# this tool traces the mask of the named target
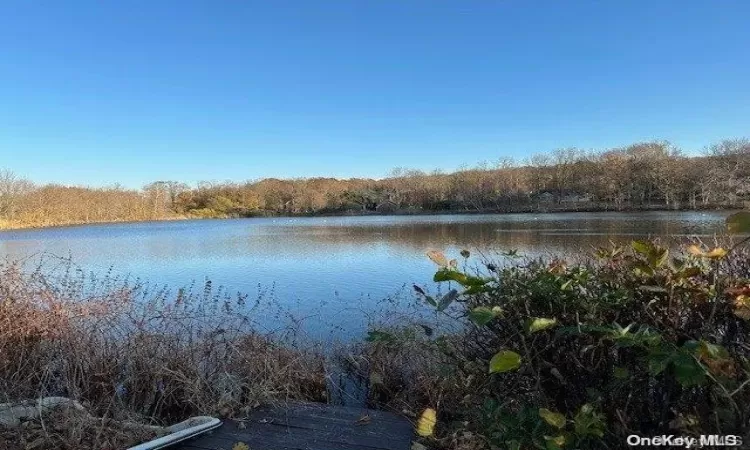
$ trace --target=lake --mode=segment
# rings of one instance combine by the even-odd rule
[[[325,333],[346,336],[361,333],[368,321],[414,313],[411,287],[413,283],[430,286],[435,267],[425,256],[426,250],[439,249],[456,258],[460,249],[481,249],[488,255],[516,248],[523,255],[568,254],[598,246],[640,238],[666,236],[679,237],[696,236],[709,237],[724,230],[725,212],[649,212],[645,213],[592,213],[335,217],[303,218],[268,218],[180,221],[95,225],[0,232],[0,257],[33,259],[46,255],[69,257],[84,270],[102,273],[112,268],[114,273],[176,288],[195,282],[199,291],[207,279],[229,291],[249,294],[251,299],[258,296],[300,319],[305,332],[317,336]],[[269,308],[261,313],[261,323],[270,330],[284,321]]]

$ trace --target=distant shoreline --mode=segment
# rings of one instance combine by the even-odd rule
[[[580,207],[550,207],[544,208],[530,207],[508,208],[504,209],[490,208],[478,210],[474,209],[470,210],[411,210],[407,209],[388,212],[368,211],[352,211],[328,213],[324,212],[291,214],[287,215],[281,214],[272,214],[267,217],[326,217],[349,216],[395,216],[412,215],[416,216],[445,215],[483,215],[506,214],[535,214],[572,213],[578,212],[582,213],[605,212],[619,213],[638,212],[669,212],[736,211],[742,208],[734,207],[713,206],[702,208],[669,208],[662,206],[643,206],[629,207],[617,209],[598,206]]]
[[[505,163],[493,168],[483,165],[473,169],[465,168],[449,173],[399,169],[383,179],[336,178],[326,177],[283,179],[271,178],[242,182],[205,182],[193,186],[177,181],[156,181],[138,189],[127,189],[117,186],[99,188],[50,184],[36,184],[9,171],[0,171],[0,229],[21,229],[76,225],[198,218],[265,217],[331,217],[335,216],[542,213],[569,212],[716,210],[750,209],[750,152],[750,139],[728,139],[711,146],[703,156],[684,156],[677,147],[665,141],[638,142],[625,147],[588,151],[572,148],[534,156],[524,164]]]
[[[696,209],[690,208],[675,209],[655,206],[637,207],[630,207],[619,209],[592,206],[590,207],[564,208],[555,207],[543,208],[531,208],[464,210],[411,210],[407,209],[385,212],[348,210],[348,211],[283,214],[269,211],[263,211],[256,214],[216,216],[179,216],[142,220],[120,220],[76,222],[53,224],[16,224],[0,222],[0,232],[50,229],[96,225],[135,224],[195,220],[215,220],[265,218],[307,218],[324,217],[413,216],[466,215],[538,214],[573,213],[631,213],[654,212],[736,212],[738,208],[721,207],[717,206]]]

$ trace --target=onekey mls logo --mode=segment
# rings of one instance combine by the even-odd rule
[[[723,447],[738,447],[742,445],[743,441],[740,435],[702,435],[698,437],[690,436],[665,435],[646,437],[635,435],[630,435],[627,439],[627,444],[632,447],[676,447],[690,449],[708,447],[712,448]]]

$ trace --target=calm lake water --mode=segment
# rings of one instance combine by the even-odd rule
[[[486,254],[514,249],[531,256],[543,253],[568,254],[606,244],[611,240],[620,242],[651,236],[710,236],[723,231],[723,222],[728,213],[674,212],[646,213],[580,213],[544,214],[337,217],[333,218],[283,218],[185,221],[80,226],[48,229],[0,232],[0,257],[35,259],[47,254],[70,258],[84,270],[101,273],[111,269],[115,273],[177,288],[195,282],[200,291],[206,278],[230,292],[241,292],[253,297],[260,295],[303,321],[304,330],[310,334],[333,333],[340,335],[359,334],[370,320],[410,313],[412,282],[430,286],[435,267],[425,256],[426,250],[439,249],[456,256],[461,248],[484,250]],[[281,320],[268,310],[261,322],[271,330]]]

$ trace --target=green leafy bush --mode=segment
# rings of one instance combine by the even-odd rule
[[[468,274],[438,251],[428,255],[439,267],[433,280],[448,285],[447,295],[432,297],[425,288],[414,286],[419,297],[441,314],[453,317],[466,325],[459,333],[439,333],[422,339],[418,348],[383,330],[371,344],[384,359],[404,350],[435,353],[421,372],[419,386],[402,380],[400,392],[391,392],[388,401],[402,400],[412,408],[435,407],[439,414],[438,432],[432,443],[455,448],[460,436],[474,435],[473,448],[547,449],[570,448],[621,448],[629,434],[652,435],[745,434],[750,426],[750,286],[745,262],[748,254],[740,242],[728,248],[693,245],[675,251],[652,241],[634,241],[630,246],[602,248],[585,262],[572,265],[563,260],[527,260],[506,265],[486,264],[487,272]],[[729,229],[740,234],[750,230],[746,213],[730,217]],[[429,382],[440,386],[439,395],[417,395]]]

